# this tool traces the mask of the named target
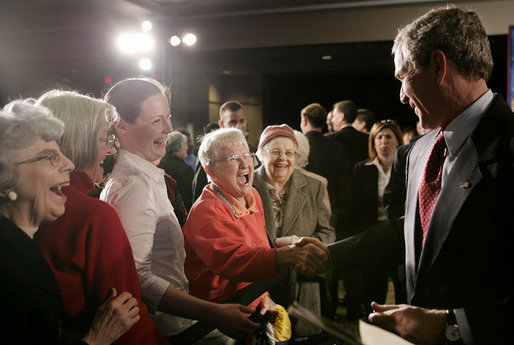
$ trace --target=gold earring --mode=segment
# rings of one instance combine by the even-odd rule
[[[17,195],[15,191],[12,190],[7,193],[8,200],[9,199],[11,201],[16,201],[18,196]]]

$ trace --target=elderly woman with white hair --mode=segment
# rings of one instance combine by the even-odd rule
[[[166,155],[161,160],[158,166],[161,168],[177,182],[178,188],[186,209],[188,212],[192,205],[192,197],[193,199],[192,187],[194,172],[192,168],[183,160],[188,157],[188,138],[178,130],[168,134],[166,145]]]
[[[329,214],[329,219],[332,213],[331,210],[331,205],[329,196],[328,191],[328,180],[324,177],[307,170],[305,168],[308,164],[308,159],[310,151],[310,147],[309,142],[306,136],[300,131],[294,130],[293,132],[298,143],[297,156],[295,169],[296,169],[306,175],[316,179],[322,183],[324,191],[324,199],[323,201],[328,210]]]
[[[186,254],[185,271],[190,283],[190,293],[201,298],[218,302],[224,302],[232,299],[239,291],[255,282],[278,274],[282,266],[300,264],[311,269],[320,268],[327,258],[321,255],[317,246],[271,248],[265,229],[265,221],[261,198],[252,186],[254,169],[253,164],[253,156],[241,131],[234,128],[228,128],[211,132],[203,137],[198,155],[211,183],[204,187],[203,192],[192,208],[184,228]]]
[[[61,139],[64,128],[63,122],[53,117],[49,109],[24,101],[16,101],[7,105],[0,114],[0,274],[3,280],[0,289],[2,300],[0,311],[0,331],[3,343],[16,344],[111,344],[139,320],[137,300],[125,291],[116,297],[116,290],[104,291],[108,300],[95,311],[99,304],[95,306],[88,324],[78,327],[65,318],[62,312],[63,300],[56,277],[39,249],[32,240],[41,224],[54,221],[64,213],[67,197],[62,189],[70,184],[70,173],[74,168],[74,164],[62,154],[57,143]]]
[[[254,186],[262,199],[267,232],[272,241],[279,247],[296,243],[303,237],[312,237],[326,244],[333,242],[335,238],[335,232],[329,222],[329,212],[324,202],[325,192],[322,183],[318,180],[308,176],[295,169],[298,152],[298,143],[290,126],[284,125],[267,126],[261,134],[257,154],[263,165],[255,173]],[[321,314],[320,288],[317,282],[305,282],[296,285],[296,296],[285,296],[286,299],[298,299],[299,303],[318,314]],[[319,333],[319,329],[304,322],[300,321],[296,324],[295,336],[299,337]]]

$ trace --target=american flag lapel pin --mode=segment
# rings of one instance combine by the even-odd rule
[[[468,181],[464,181],[466,182],[461,182],[459,186],[460,189],[467,189],[471,187],[471,183]]]

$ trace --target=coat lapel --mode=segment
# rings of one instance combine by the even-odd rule
[[[295,229],[293,229],[293,225],[301,212],[306,202],[306,195],[304,189],[306,185],[306,181],[301,173],[295,170],[290,178],[287,194],[287,200],[285,208],[283,221],[282,226],[281,236],[289,236],[291,231],[295,232]]]
[[[464,144],[460,152],[457,157],[451,172],[447,177],[434,208],[432,216],[429,225],[426,240],[421,255],[416,282],[422,279],[424,273],[426,273],[432,265],[437,257],[453,225],[455,219],[465,201],[473,189],[481,179],[482,175],[478,166],[479,159],[471,138],[469,138]]]
[[[418,140],[407,157],[406,167],[407,171],[408,181],[406,195],[404,227],[405,250],[406,278],[408,295],[412,296],[414,289],[414,283],[416,279],[418,260],[416,250],[416,235],[418,204],[418,196],[419,182],[423,174],[424,168],[437,134],[434,130]]]
[[[262,166],[255,171],[254,176],[254,185],[260,196],[262,201],[263,206],[264,214],[266,220],[273,219],[273,212],[271,204],[271,199],[269,195],[268,187],[266,181],[266,177],[264,168]],[[269,238],[272,240],[273,244],[277,236],[276,232],[277,230],[273,221],[266,221],[265,228]]]

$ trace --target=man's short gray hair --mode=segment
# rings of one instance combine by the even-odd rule
[[[62,121],[54,118],[50,110],[44,107],[40,106],[34,104],[34,100],[17,100],[6,105],[0,113],[0,190],[4,191],[8,189],[16,187],[18,182],[18,175],[16,171],[15,161],[17,158],[16,150],[24,149],[34,144],[38,139],[42,139],[46,141],[58,141],[62,135],[64,130],[64,125]]]
[[[234,128],[224,128],[215,130],[203,136],[201,140],[201,144],[198,153],[198,157],[204,169],[208,165],[213,165],[214,162],[221,159],[221,152],[223,148],[239,145],[244,145],[248,147],[246,140],[241,130]]]
[[[404,57],[404,64],[410,66],[416,71],[426,70],[430,62],[431,53],[435,50],[441,50],[450,59],[455,62],[461,74],[466,77],[474,80],[483,79],[488,80],[492,72],[493,61],[488,38],[477,13],[470,11],[464,11],[453,6],[448,6],[443,8],[433,9],[398,31],[392,50],[392,55],[404,52],[409,52]]]

